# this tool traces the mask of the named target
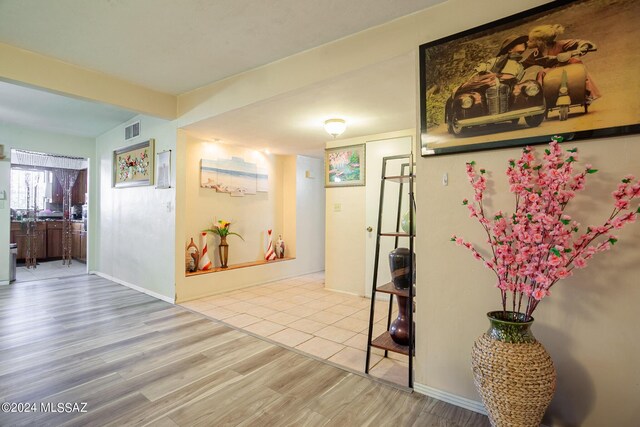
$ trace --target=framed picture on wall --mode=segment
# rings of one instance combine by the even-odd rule
[[[171,187],[171,150],[167,150],[156,154],[156,189],[166,189]]]
[[[560,0],[420,46],[420,96],[421,152],[424,156],[549,142],[552,135],[561,135],[567,140],[611,136],[640,132],[640,87],[637,83],[637,73],[640,68],[640,55],[632,48],[640,37],[640,26],[636,24],[640,11],[640,3],[636,0]]]
[[[144,186],[153,185],[154,157],[154,138],[147,141],[121,148],[113,151],[113,187],[119,188],[121,187]]]
[[[325,150],[325,187],[365,186],[365,167],[366,159],[365,144],[342,147],[330,148]]]

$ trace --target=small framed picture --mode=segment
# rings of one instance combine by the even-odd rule
[[[325,150],[325,187],[365,186],[365,167],[366,159],[365,144],[342,147],[330,148]]]
[[[171,188],[171,150],[167,150],[159,153],[157,153],[156,164],[156,189],[164,189]]]
[[[113,152],[113,187],[118,188],[122,187],[143,186],[152,185],[153,181],[154,161],[154,138],[134,145],[121,148]]]

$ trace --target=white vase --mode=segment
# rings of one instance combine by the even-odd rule
[[[200,245],[201,251],[200,258],[198,264],[198,270],[208,270],[212,268],[212,264],[208,255],[207,240],[207,233],[202,231],[200,238]]]
[[[285,250],[285,243],[282,239],[282,235],[279,235],[278,239],[275,245],[275,250],[277,257],[281,259],[284,258]]]
[[[267,248],[265,254],[265,260],[269,261],[272,260],[276,259],[276,255],[275,250],[271,236],[272,230],[268,230],[268,241]]]

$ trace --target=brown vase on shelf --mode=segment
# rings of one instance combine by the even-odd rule
[[[411,282],[409,275],[410,263],[411,258],[409,249],[401,247],[399,247],[389,253],[389,262],[392,281],[396,289],[408,289]],[[414,269],[414,283],[415,281],[415,267]],[[414,266],[415,264],[415,254],[414,256]]]
[[[193,238],[191,238],[186,250],[186,256],[185,260],[186,264],[186,272],[193,272],[197,271],[197,268],[199,260],[199,253],[198,249],[193,240]]]
[[[227,268],[228,266],[228,245],[226,240],[226,236],[220,236],[219,253],[221,264],[221,268]]]
[[[410,298],[397,295],[396,296],[398,307],[398,317],[390,324],[389,333],[394,342],[398,344],[408,346],[410,341],[409,324],[408,310],[411,308]]]

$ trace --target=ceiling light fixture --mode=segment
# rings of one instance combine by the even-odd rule
[[[333,119],[329,119],[324,122],[324,128],[326,132],[335,138],[343,133],[346,129],[346,122],[342,119],[335,118]]]

